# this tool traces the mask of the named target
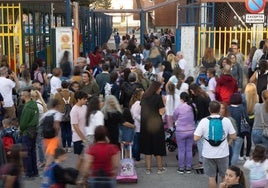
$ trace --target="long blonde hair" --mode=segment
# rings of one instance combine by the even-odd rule
[[[169,54],[167,57],[167,62],[168,60],[171,64],[172,69],[174,69],[176,64],[176,60],[175,57],[177,57],[173,54]]]
[[[254,108],[255,104],[259,102],[259,97],[258,97],[256,85],[252,83],[248,83],[245,88],[245,96],[247,107],[247,113],[249,114],[253,114],[254,112]]]
[[[151,51],[149,57],[152,58],[156,58],[157,56],[161,55],[159,49],[155,46],[154,45],[151,49]]]
[[[109,95],[105,97],[105,100],[104,105],[102,109],[103,115],[104,113],[104,118],[107,119],[108,117],[108,113],[118,112],[122,113],[122,110],[118,101],[116,97],[112,95]]]
[[[47,110],[47,106],[43,98],[41,93],[37,90],[31,90],[31,98],[36,101],[37,100],[39,99],[41,103],[41,104],[43,107],[43,112],[46,112]]]

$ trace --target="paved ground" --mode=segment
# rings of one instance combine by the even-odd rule
[[[185,174],[181,175],[177,173],[177,164],[176,155],[177,151],[173,152],[169,152],[167,156],[164,159],[165,165],[167,169],[165,173],[161,175],[157,175],[156,161],[155,161],[154,157],[152,162],[153,166],[153,173],[149,175],[145,175],[145,163],[143,155],[142,158],[143,158],[140,162],[136,162],[136,167],[138,178],[138,183],[126,184],[117,184],[116,188],[175,188],[179,187],[184,188],[207,188],[207,177],[202,174],[197,174],[193,170],[191,174]],[[37,178],[31,181],[24,181],[24,188],[36,188],[40,187],[41,178]],[[64,162],[63,166],[68,167],[74,167],[76,161],[76,157],[73,153],[68,153],[68,159]],[[197,162],[197,153],[193,161],[194,166]],[[243,164],[243,161],[238,161],[240,168]],[[68,188],[75,188],[76,186],[69,185]],[[244,170],[247,174],[249,173]]]
[[[177,168],[177,161],[175,157],[176,152],[171,152],[173,153],[168,153],[168,155],[165,159],[167,171],[161,175],[157,175],[156,161],[153,158],[153,163],[154,167],[152,168],[153,172],[151,175],[145,175],[145,164],[144,160],[142,160],[136,164],[136,168],[138,177],[138,184],[117,184],[117,188],[162,188],[166,187],[171,188],[179,187],[188,188],[196,188],[198,187],[203,188],[207,187],[207,179],[205,175],[199,174],[195,174],[194,171],[190,174],[185,174],[181,175],[176,172]],[[40,187],[41,178],[37,178],[34,180],[28,181],[24,181],[24,188],[35,188]],[[67,159],[63,165],[67,167],[73,167],[77,158],[73,154],[69,153]],[[74,186],[67,186],[72,188],[76,186]]]

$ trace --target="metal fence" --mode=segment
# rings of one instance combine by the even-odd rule
[[[256,25],[256,27],[246,28],[245,29],[232,27],[228,28],[224,27],[225,28],[218,27],[220,28],[206,28],[198,27],[198,36],[197,61],[198,65],[200,64],[205,48],[210,47],[214,49],[214,53],[217,59],[226,54],[228,49],[231,45],[232,40],[233,41],[237,41],[240,47],[240,52],[244,54],[246,59],[248,54],[251,47],[254,46],[258,47],[260,41],[268,38],[268,31],[266,28],[260,27],[259,29]]]
[[[6,56],[11,69],[15,71],[16,71],[17,67],[23,62],[22,51],[22,26],[21,7],[19,3],[18,5],[10,4],[8,5],[0,4],[0,59],[2,56]]]

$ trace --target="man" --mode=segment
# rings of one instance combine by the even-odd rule
[[[226,64],[223,68],[223,73],[217,81],[216,89],[215,90],[215,94],[216,100],[220,101],[221,102],[225,102],[229,104],[229,100],[232,94],[238,92],[238,85],[237,80],[232,77],[231,74],[231,65]]]
[[[181,69],[183,73],[184,73],[186,78],[189,76],[189,70],[187,68],[187,63],[185,59],[184,58],[183,53],[184,52],[180,51],[176,53],[177,67],[178,65]]]
[[[30,90],[31,89],[27,88],[29,90],[23,90],[21,93],[21,99],[24,104],[20,118],[20,129],[22,137],[22,143],[27,151],[27,155],[24,160],[24,164],[26,172],[25,173],[26,177],[30,178],[38,176],[37,164],[36,159],[36,142],[37,130],[37,126],[39,122],[39,111],[37,105],[35,101],[31,99]]]
[[[109,69],[109,64],[105,63],[102,66],[102,73],[98,74],[96,77],[96,81],[100,89],[102,95],[103,94],[104,96],[104,88],[106,83],[110,83],[110,75],[108,71]]]
[[[203,158],[203,162],[204,170],[205,174],[209,177],[208,183],[210,188],[216,188],[217,186],[216,181],[217,171],[223,180],[226,171],[229,163],[229,148],[227,138],[229,135],[229,139],[236,139],[236,133],[233,126],[231,122],[228,118],[223,117],[222,122],[223,134],[223,141],[217,146],[211,146],[208,140],[210,130],[209,129],[210,120],[206,117],[201,120],[198,125],[194,133],[194,140],[197,141],[204,137],[202,154]],[[211,101],[209,105],[209,110],[211,114],[209,118],[219,118],[220,116],[219,114],[221,106],[219,102],[215,101]]]
[[[72,108],[71,113],[70,111],[70,116],[72,128],[72,133],[73,131],[72,138],[74,151],[75,152],[73,153],[78,155],[78,159],[76,165],[76,169],[78,169],[79,170],[83,161],[82,162],[83,157],[82,156],[84,145],[86,142],[86,136],[83,134],[85,133],[86,119],[87,108],[86,105],[88,96],[85,92],[81,91],[77,91],[75,94],[75,98],[77,102]]]
[[[120,49],[119,48],[120,42],[120,36],[118,32],[117,31],[116,35],[114,35],[115,44],[116,46],[116,50]]]
[[[234,40],[231,44],[231,47],[234,54],[235,52],[236,57],[236,61],[243,67],[244,67],[245,61],[244,55],[240,52],[240,48],[237,42],[235,41]]]
[[[4,100],[4,104],[3,106],[5,110],[5,118],[16,118],[15,108],[13,99],[12,98],[12,89],[19,86],[19,81],[15,73],[14,72],[8,73],[8,68],[4,66],[0,68],[0,92],[2,95]],[[7,78],[8,77],[10,78]]]

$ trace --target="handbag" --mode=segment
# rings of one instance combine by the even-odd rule
[[[263,112],[261,110],[261,121],[263,126],[263,130],[262,135],[263,137],[268,138],[268,126],[265,124],[263,116]]]
[[[246,119],[244,115],[244,112],[242,116],[241,115],[241,119],[240,132],[243,133],[250,133],[250,128],[249,124]]]

